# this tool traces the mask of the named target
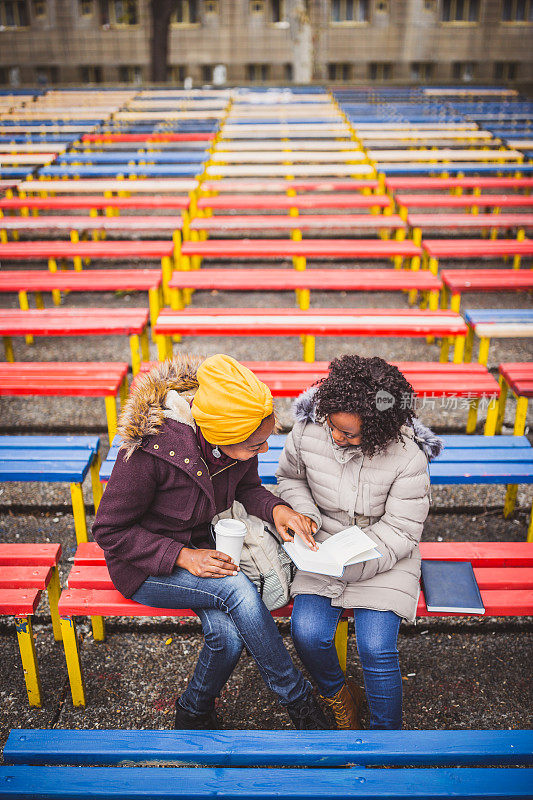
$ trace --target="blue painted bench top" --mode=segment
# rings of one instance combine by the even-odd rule
[[[96,164],[113,163],[124,163],[144,161],[171,164],[189,164],[203,162],[207,157],[206,150],[197,151],[191,150],[179,151],[165,150],[161,152],[141,152],[134,150],[124,151],[102,152],[93,151],[89,153],[83,152],[66,153],[62,155],[54,162],[56,166],[66,164],[83,162]]]
[[[432,484],[474,484],[533,483],[533,448],[526,436],[443,435],[445,446],[440,456],[430,463],[429,470]],[[269,452],[259,455],[259,474],[264,484],[276,484],[275,474],[278,464],[280,452],[284,445],[285,435],[276,435],[269,438]],[[120,437],[115,437],[100,471],[100,477],[102,481],[108,480],[120,446]]]
[[[462,765],[531,765],[532,731],[321,731],[308,732],[280,731],[102,731],[12,730],[4,751],[4,759],[17,764],[0,767],[0,798],[116,798],[144,797],[152,799],[171,798],[271,799],[302,800],[306,798],[405,798],[518,798],[532,797],[531,770],[513,767],[466,767]],[[31,764],[114,764],[131,763],[209,764],[201,768],[182,767],[58,766],[27,766]],[[411,766],[433,764],[432,769]],[[374,769],[377,764],[392,768]],[[273,769],[282,765],[290,769]]]
[[[160,166],[154,165],[144,165],[131,166],[119,164],[114,166],[110,165],[93,166],[89,165],[73,165],[57,166],[53,165],[40,170],[39,175],[48,177],[69,176],[77,175],[84,177],[114,177],[118,174],[129,175],[134,174],[155,177],[181,177],[196,176],[201,168],[201,164],[168,165],[164,164]]]
[[[390,164],[376,160],[377,169],[385,172],[389,176],[398,174],[405,175],[428,175],[434,173],[446,172],[450,174],[455,174],[460,173],[464,175],[471,175],[493,173],[512,173],[519,172],[523,174],[529,174],[533,172],[533,164],[525,163],[506,164],[492,163],[483,163],[467,166],[459,162],[452,164],[446,162],[431,164],[422,164],[418,165],[414,164]]]
[[[471,325],[497,323],[529,323],[533,322],[533,309],[464,309],[463,314],[465,321]]]
[[[29,481],[82,483],[99,448],[99,438],[95,436],[0,436],[0,481]]]

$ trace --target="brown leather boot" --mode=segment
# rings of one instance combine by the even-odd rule
[[[361,729],[360,715],[361,709],[364,699],[364,691],[352,681],[347,681],[337,693],[332,697],[321,697],[332,710],[334,715],[336,724],[338,729]]]

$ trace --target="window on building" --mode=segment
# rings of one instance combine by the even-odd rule
[[[213,77],[213,65],[208,64],[204,64],[202,67],[202,83],[212,83]]]
[[[83,17],[88,17],[93,15],[94,11],[94,4],[93,0],[80,0],[79,5],[80,15]]]
[[[250,0],[249,8],[251,14],[258,14],[264,12],[264,0]]]
[[[198,0],[174,0],[174,8],[171,15],[171,23],[178,25],[191,25],[200,23],[199,10],[199,5]]]
[[[442,9],[441,18],[443,22],[466,22],[475,23],[479,21],[479,12],[480,4],[479,0],[442,0]]]
[[[204,0],[204,12],[207,14],[218,14],[219,9],[218,6],[218,0]]]
[[[89,65],[84,65],[80,67],[80,75],[82,83],[91,83],[98,84],[103,82],[103,77],[102,70],[101,66]]]
[[[517,22],[522,23],[533,22],[533,0],[503,0],[502,13],[502,20],[505,22]]]
[[[436,7],[436,0],[424,0],[424,9],[428,11],[435,11]]]
[[[427,81],[432,79],[434,71],[434,64],[430,62],[413,62],[410,66],[411,81]]]
[[[187,69],[186,65],[174,65],[170,66],[167,70],[167,79],[173,83],[182,84],[187,76]]]
[[[452,75],[454,80],[465,82],[469,82],[473,80],[475,76],[475,64],[472,62],[455,62],[453,65]]]
[[[351,79],[351,65],[347,63],[328,63],[328,79],[331,81],[347,81]]]
[[[125,83],[132,83],[138,85],[142,83],[142,68],[136,65],[134,66],[123,65],[119,67],[119,78],[120,82]]]
[[[261,82],[267,81],[269,78],[269,65],[265,64],[246,64],[246,78],[248,81]]]
[[[514,62],[496,62],[494,65],[494,79],[497,81],[515,81],[518,76],[518,63]]]
[[[35,81],[40,86],[45,86],[50,84],[54,84],[58,82],[58,68],[54,66],[38,66],[34,68]]]
[[[47,5],[46,0],[32,0],[32,13],[34,18],[38,19],[42,19],[46,16],[47,12]]]
[[[138,24],[139,20],[138,4],[137,0],[99,0],[100,4],[100,16],[102,25],[117,25],[122,26]]]
[[[388,13],[390,10],[389,4],[389,0],[376,0],[376,2],[375,7],[378,12],[384,13]]]
[[[29,25],[29,20],[26,0],[3,0],[0,4],[0,25],[8,28],[25,27]]]
[[[331,0],[331,21],[335,23],[352,22],[367,22],[369,19],[369,0]]]
[[[272,21],[275,23],[284,22],[286,19],[286,13],[285,4],[284,0],[271,0],[271,7]]]
[[[389,80],[392,79],[393,73],[392,64],[388,62],[373,62],[368,65],[368,76],[370,80],[377,81]]]
[[[292,63],[285,63],[284,66],[284,77],[287,82],[292,82],[293,80],[293,76],[294,72],[293,65]]]

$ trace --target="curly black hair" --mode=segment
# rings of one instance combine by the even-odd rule
[[[398,368],[377,357],[367,358],[355,355],[344,355],[330,362],[328,377],[319,381],[316,397],[316,419],[323,422],[330,414],[341,413],[357,414],[361,420],[361,448],[364,454],[370,456],[384,450],[391,442],[399,440],[402,425],[412,423],[415,396],[413,388]]]

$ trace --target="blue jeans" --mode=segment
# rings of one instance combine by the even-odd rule
[[[370,713],[370,729],[402,729],[402,682],[398,658],[397,639],[401,618],[393,612],[359,608],[354,610],[357,647],[363,672],[365,687]],[[345,682],[345,676],[340,666],[334,644],[336,628],[343,609],[331,606],[331,599],[317,595],[303,594],[295,597],[291,621],[291,632],[298,654],[318,685],[321,695],[331,697],[337,693]]]
[[[205,641],[189,685],[180,699],[180,704],[191,713],[206,713],[213,709],[215,700],[236,666],[244,645],[255,660],[266,684],[275,692],[283,705],[299,700],[309,692],[310,685],[293,664],[274,621],[253,583],[241,571],[237,575],[218,579],[197,577],[183,568],[177,567],[170,576],[149,576],[131,598],[145,605],[162,608],[192,608],[201,620]]]

